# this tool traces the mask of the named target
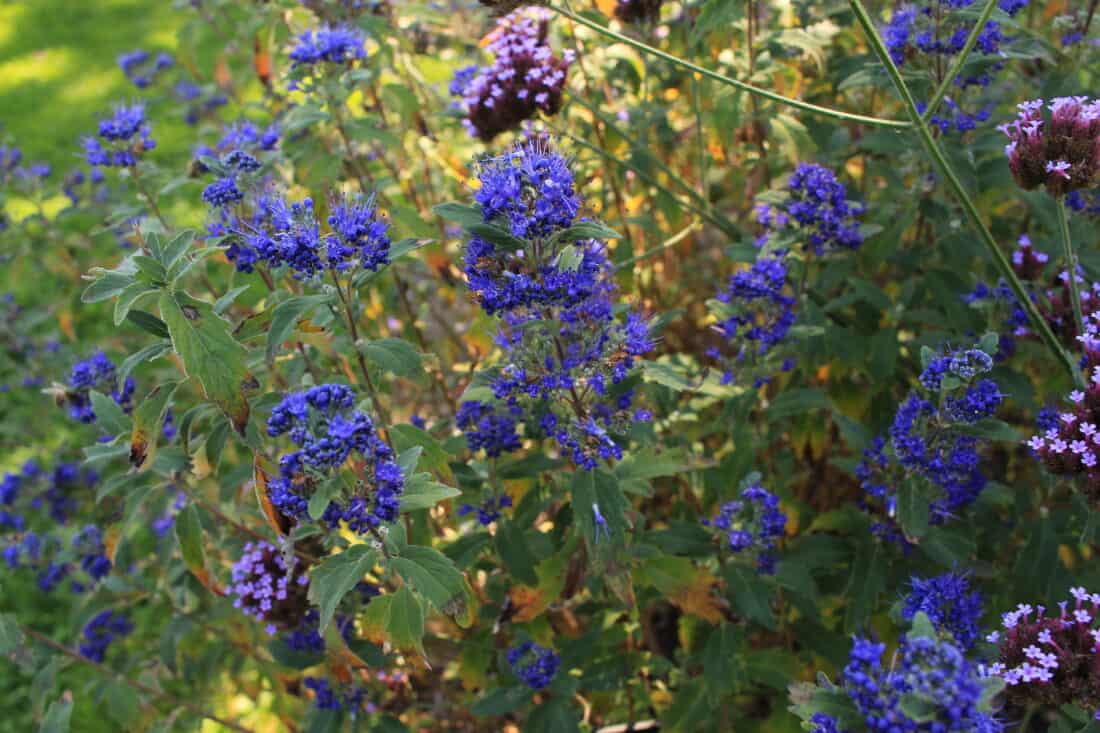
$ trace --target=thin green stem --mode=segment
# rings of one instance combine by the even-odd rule
[[[1058,196],[1057,201],[1058,215],[1060,234],[1068,277],[1068,285],[1070,293],[1076,328],[1076,332],[1079,336],[1084,334],[1084,320],[1077,274],[1078,270],[1078,258],[1072,243],[1069,227],[1068,214],[1064,196]]]
[[[629,46],[635,49],[719,82],[784,105],[830,118],[862,123],[875,126],[897,128],[907,128],[911,126],[910,122],[877,118],[841,111],[786,97],[776,93],[729,77],[672,55],[603,26],[570,10],[556,6],[548,6],[555,12],[602,35]]]
[[[660,244],[624,261],[616,263],[615,269],[618,270],[636,263],[668,249],[669,249],[685,239],[694,229],[698,227],[698,221],[694,221],[679,232],[674,235]]]
[[[974,25],[961,51],[956,57],[952,65],[929,101],[921,119],[927,124],[944,98],[950,86],[961,71],[985,26],[998,4],[998,0],[987,0],[986,4]]]
[[[1008,284],[1018,302],[1025,311],[1031,325],[1044,344],[1061,363],[1075,383],[1082,384],[1082,376],[1072,357],[1062,346],[1013,269],[1009,260],[1001,250],[974,203],[936,142],[927,123],[922,119],[910,90],[902,78],[861,0],[849,0],[849,4],[876,54],[888,73],[907,110],[913,126],[940,176],[945,179],[958,200],[965,214],[992,258],[1001,276]]]

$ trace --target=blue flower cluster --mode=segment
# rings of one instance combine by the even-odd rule
[[[779,507],[779,498],[759,485],[754,483],[743,490],[739,499],[724,503],[715,519],[703,519],[702,524],[718,530],[724,537],[726,549],[736,554],[754,557],[758,573],[771,575],[775,570],[775,550],[778,540],[783,537],[786,529],[787,516]]]
[[[162,52],[153,57],[147,51],[139,49],[121,54],[117,57],[117,64],[129,80],[139,89],[145,89],[152,85],[160,73],[173,67],[174,61],[171,55]]]
[[[958,429],[992,416],[1005,399],[994,380],[978,377],[992,369],[993,357],[979,349],[960,349],[928,360],[919,380],[927,398],[914,390],[901,405],[889,430],[889,446],[883,437],[876,438],[855,471],[865,492],[864,507],[882,514],[873,529],[879,536],[908,546],[908,542],[896,523],[898,487],[907,480],[917,480],[930,489],[929,522],[942,525],[978,497],[988,481],[979,466],[981,440]]]
[[[128,636],[133,630],[134,626],[125,613],[112,611],[108,609],[100,612],[91,618],[84,626],[82,632],[83,638],[79,646],[80,654],[93,661],[102,663],[108,648],[115,638]]]
[[[819,712],[813,714],[809,722],[814,726],[811,730],[811,733],[848,733],[843,729],[839,728],[835,718],[825,713]]]
[[[354,60],[366,58],[365,39],[362,29],[348,25],[336,25],[307,30],[300,34],[289,54],[294,67],[311,66],[322,63],[339,64],[346,64]]]
[[[758,222],[764,227],[764,233],[757,241],[759,246],[785,235],[795,237],[805,249],[820,255],[836,249],[857,249],[863,241],[858,217],[865,213],[862,204],[849,201],[847,190],[830,168],[810,163],[799,163],[788,182],[785,201],[775,204],[759,204],[756,209]],[[785,231],[792,226],[796,228],[794,232]]]
[[[320,617],[316,609],[310,608],[303,616],[297,627],[289,630],[282,638],[291,649],[304,652],[323,652],[327,647],[319,629]],[[354,634],[354,623],[352,618],[344,614],[336,614],[333,620],[338,631],[346,644],[351,641]]]
[[[98,137],[107,142],[106,146],[100,139],[88,136],[82,140],[87,164],[93,166],[134,167],[142,152],[156,148],[156,142],[151,136],[151,130],[145,119],[145,106],[140,104],[117,106],[112,116],[99,122]]]
[[[184,113],[183,118],[186,124],[193,126],[197,125],[203,116],[212,114],[219,108],[227,105],[229,100],[225,94],[215,88],[211,91],[204,91],[203,87],[192,81],[184,79],[177,82],[172,89],[172,94],[184,107]]]
[[[520,439],[516,431],[518,419],[522,418],[523,412],[518,406],[507,408],[487,402],[469,400],[461,403],[455,419],[456,425],[465,435],[468,447],[472,451],[484,450],[489,458],[495,458],[505,453],[514,452],[521,447]]]
[[[1100,217],[1100,188],[1088,190],[1075,190],[1068,193],[1065,198],[1066,205],[1074,212],[1085,215],[1095,217]]]
[[[602,241],[569,235],[581,206],[568,160],[545,141],[534,139],[520,143],[504,155],[482,163],[477,199],[485,223],[499,234],[472,237],[463,263],[468,282],[486,313],[499,317],[501,325],[497,340],[506,357],[489,386],[500,405],[492,411],[507,421],[525,416],[526,435],[539,431],[554,438],[579,466],[592,470],[601,459],[619,459],[623,453],[611,434],[623,432],[634,421],[649,420],[648,412],[632,408],[634,391],[627,383],[639,357],[653,348],[646,320],[630,311],[624,322],[615,318],[613,300],[617,292]],[[480,420],[489,410],[484,405],[467,408],[462,420],[475,433],[473,445],[495,450],[512,444],[507,422],[488,422],[495,435],[481,434]]]
[[[212,146],[204,144],[196,147],[194,151],[195,157],[216,157],[236,151],[250,152],[254,157],[261,153],[276,150],[280,141],[281,131],[278,124],[273,123],[262,129],[253,122],[246,119],[225,125],[217,142]]]
[[[767,381],[768,357],[771,351],[785,340],[796,319],[795,310],[796,298],[787,292],[788,267],[784,255],[761,255],[748,269],[738,271],[730,277],[727,289],[719,292],[711,308],[719,320],[713,329],[722,337],[722,344],[708,348],[707,355],[722,365],[722,384],[731,384],[739,372],[755,373],[754,384],[758,387]],[[784,370],[793,366],[785,363]]]
[[[373,705],[366,701],[366,688],[349,683],[337,683],[335,687],[325,678],[306,676],[303,680],[303,684],[314,693],[314,706],[319,710],[346,711],[354,716],[362,710],[369,712],[373,711]]]
[[[232,581],[226,592],[232,596],[234,607],[257,620],[266,622],[265,629],[271,636],[279,629],[296,629],[310,608],[307,597],[309,579],[304,570],[297,569],[297,560],[292,556],[290,561],[274,546],[265,542],[250,543],[244,546],[242,554],[231,570]]]
[[[259,186],[247,203],[234,208],[247,197],[238,187],[238,173],[210,185],[203,195],[206,201],[217,208],[217,219],[208,229],[209,235],[225,237],[229,243],[226,254],[240,272],[252,272],[258,261],[272,267],[287,266],[298,278],[310,278],[329,270],[342,273],[356,267],[375,272],[389,263],[391,241],[388,235],[388,224],[378,211],[373,198],[359,195],[334,199],[327,222],[332,232],[323,233],[311,198],[298,202],[289,202],[271,188]],[[226,158],[227,162],[250,165],[254,159],[244,153],[233,152]]]
[[[70,417],[84,423],[95,423],[96,417],[89,394],[91,390],[97,390],[109,395],[128,414],[132,409],[132,398],[135,387],[133,378],[129,376],[121,386],[117,381],[115,364],[102,352],[98,352],[89,358],[78,362],[72,367],[69,380],[69,390],[66,396]]]
[[[848,663],[844,670],[844,688],[864,719],[868,730],[881,731],[944,733],[1000,733],[1004,726],[983,708],[982,694],[984,687],[978,667],[965,658],[961,649],[949,641],[909,636],[902,641],[899,656],[891,667],[884,667],[881,660],[886,645],[856,637],[853,642]],[[910,716],[917,707],[928,714],[916,719]]]
[[[320,481],[336,479],[334,475],[353,454],[362,463],[356,466],[356,494],[345,501],[332,500],[324,512],[322,521],[335,530],[343,520],[355,532],[363,534],[397,519],[405,483],[404,472],[396,461],[392,448],[379,436],[369,415],[354,409],[354,394],[346,385],[326,384],[312,387],[305,391],[287,395],[272,411],[267,424],[267,432],[272,438],[285,434],[300,448],[280,458],[280,475],[269,486],[271,502],[287,518],[302,519],[308,516],[309,497]]]
[[[461,504],[457,511],[458,516],[466,516],[476,512],[479,523],[483,526],[488,526],[500,519],[502,515],[501,510],[513,506],[513,499],[507,495],[496,497],[490,496],[481,501],[477,506],[467,503]]]
[[[560,666],[560,655],[551,650],[531,641],[526,641],[508,651],[507,660],[512,669],[513,673],[532,689],[539,690],[549,685],[555,676]]]
[[[973,26],[972,14],[969,10],[975,0],[924,0],[916,5],[903,5],[895,10],[883,32],[884,41],[892,59],[899,67],[919,63],[927,67],[934,83],[940,82],[935,76],[949,66],[950,59],[961,52]],[[990,20],[978,35],[975,50],[978,55],[970,57],[980,59],[979,70],[969,75],[961,74],[953,81],[960,93],[971,87],[987,88],[1003,65],[1001,47],[1008,39],[1002,34],[1000,22]],[[987,106],[975,112],[967,112],[954,100],[949,97],[944,99],[944,106],[931,117],[930,121],[944,132],[974,130],[980,122],[988,121],[991,109]],[[1001,0],[999,7],[1006,14],[1014,16],[1027,6],[1028,0]]]
[[[903,620],[912,621],[918,613],[924,613],[938,631],[950,633],[962,650],[970,650],[979,635],[979,625],[983,612],[983,600],[979,591],[970,591],[969,580],[965,574],[946,573],[932,578],[911,578],[909,592],[904,599],[901,613]]]

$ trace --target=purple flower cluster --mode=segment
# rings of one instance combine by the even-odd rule
[[[353,531],[361,534],[396,520],[399,514],[400,498],[405,486],[404,472],[396,461],[392,448],[379,436],[371,419],[364,412],[354,409],[354,393],[345,385],[325,384],[312,387],[305,391],[287,395],[273,410],[267,424],[268,435],[275,437],[285,434],[300,448],[280,458],[280,475],[269,486],[271,501],[280,512],[289,518],[302,519],[308,516],[309,497],[321,482],[335,479],[334,475],[352,456],[356,478],[355,494],[345,501],[333,499],[324,511],[322,519],[333,530],[344,520]]]
[[[361,29],[348,25],[337,25],[308,30],[299,35],[289,55],[294,67],[311,66],[322,63],[339,64],[346,64],[357,59],[366,59],[365,38]]]
[[[151,136],[151,130],[145,119],[145,107],[141,103],[130,105],[119,105],[112,116],[99,122],[98,138],[88,136],[82,139],[87,165],[94,166],[134,167],[142,152],[156,148],[156,142]]]
[[[569,234],[581,207],[568,161],[545,141],[529,140],[481,166],[477,199],[485,225],[496,234],[473,235],[465,255],[464,270],[470,287],[486,312],[500,318],[501,328],[496,341],[507,357],[489,385],[500,406],[491,408],[499,419],[480,425],[489,412],[486,406],[470,407],[461,417],[474,435],[472,445],[500,451],[512,445],[507,421],[526,415],[527,435],[537,430],[554,438],[579,466],[592,470],[601,459],[618,459],[623,452],[610,434],[623,431],[632,421],[649,419],[648,412],[632,409],[634,391],[627,383],[638,358],[653,347],[645,319],[631,311],[623,323],[614,316],[613,298],[617,293],[602,241]],[[483,433],[483,427],[497,432]]]
[[[950,633],[962,650],[970,650],[978,636],[980,619],[983,613],[983,601],[980,592],[970,590],[968,577],[964,574],[946,573],[932,578],[912,578],[909,585],[909,591],[904,599],[901,613],[903,620],[912,621],[919,612],[925,614],[938,631]]]
[[[981,440],[959,429],[994,415],[1004,398],[996,383],[980,376],[992,369],[993,357],[979,349],[960,349],[928,360],[919,380],[927,398],[914,390],[899,407],[889,432],[889,453],[885,438],[877,437],[855,471],[865,492],[864,507],[880,515],[874,529],[879,536],[909,546],[897,523],[897,489],[903,482],[916,481],[931,492],[928,514],[930,524],[944,524],[959,510],[973,502],[985,487],[987,480],[979,466]]]
[[[128,414],[132,408],[132,398],[135,387],[133,378],[129,376],[121,386],[117,382],[115,364],[102,352],[98,352],[89,358],[78,362],[72,367],[69,380],[69,390],[66,395],[70,416],[74,419],[84,423],[95,423],[96,417],[89,394],[91,390],[97,390],[109,395]]]
[[[799,163],[788,182],[786,200],[777,204],[761,204],[757,206],[757,220],[764,228],[764,235],[756,242],[760,245],[780,237],[794,237],[805,248],[820,256],[826,252],[839,249],[857,249],[863,241],[858,217],[864,213],[863,205],[848,201],[848,191],[831,169],[813,163]],[[793,226],[794,232],[786,231]]]
[[[140,49],[120,54],[117,59],[118,65],[129,80],[139,89],[145,89],[152,85],[160,73],[174,66],[174,61],[170,54],[162,52],[153,57],[146,51]]]
[[[72,539],[72,548],[79,558],[80,567],[91,579],[93,585],[110,573],[113,564],[106,554],[107,550],[102,533],[98,527],[92,524],[88,524],[79,531]]]
[[[917,5],[903,5],[895,10],[883,32],[884,41],[892,59],[899,67],[916,64],[927,67],[935,82],[953,57],[961,52],[973,27],[971,7],[975,0],[925,0]],[[958,76],[952,81],[960,93],[971,87],[988,87],[1004,65],[1001,47],[1008,40],[1002,32],[1000,22],[988,20],[978,36],[973,57],[978,59],[977,72]],[[946,97],[942,108],[931,117],[930,122],[946,133],[954,130],[960,132],[975,129],[978,123],[989,120],[990,107],[984,107],[975,112],[966,112],[954,98]],[[1027,6],[1027,0],[1001,0],[999,7],[1006,14],[1014,16]],[[923,103],[918,107],[923,112]]]
[[[998,127],[1010,140],[1005,150],[1011,172],[1018,185],[1029,191],[1043,185],[1052,196],[1063,196],[1069,192],[1093,187],[1100,172],[1100,101],[1078,96],[1054,98],[1047,107],[1049,118],[1044,114],[1044,101],[1039,99],[1019,104],[1017,120]]]
[[[844,670],[843,686],[871,731],[1000,733],[1004,726],[984,709],[983,696],[984,684],[978,667],[967,659],[960,648],[948,641],[910,635],[904,638],[894,663],[888,667],[881,664],[886,645],[858,637],[854,639],[848,663]],[[912,717],[914,709],[924,712],[918,720]]]
[[[487,49],[493,56],[492,63],[483,67],[467,67],[458,71],[450,87],[451,94],[461,99],[465,115],[463,123],[471,135],[489,143],[499,133],[512,129],[541,111],[552,116],[560,109],[563,89],[573,54],[568,50],[559,58],[548,43],[550,11],[542,8],[521,8],[498,20]]]
[[[297,567],[297,560],[292,555],[290,561],[275,547],[265,542],[249,543],[244,546],[242,554],[231,570],[232,581],[226,590],[233,598],[233,606],[259,621],[266,621],[265,630],[272,635],[279,629],[293,629],[298,627],[309,609],[307,597],[309,579],[304,570]]]
[[[1000,659],[986,671],[1005,680],[1008,701],[1021,706],[1036,704],[1053,708],[1069,703],[1093,710],[1100,708],[1100,630],[1094,626],[1100,614],[1100,594],[1090,593],[1083,588],[1074,588],[1070,590],[1075,606],[1071,609],[1068,601],[1058,602],[1058,616],[1046,616],[1046,607],[1021,604],[1013,611],[1003,614],[1002,629],[988,634],[987,641],[999,645]]]
[[[124,637],[130,634],[134,628],[133,624],[125,613],[108,610],[104,610],[92,617],[85,625],[82,630],[83,639],[79,645],[79,653],[92,661],[102,663],[109,645],[118,637]]]
[[[513,673],[532,689],[539,690],[549,685],[555,676],[560,666],[560,656],[552,650],[531,641],[526,641],[508,651],[507,660],[512,669]]]
[[[739,499],[724,503],[715,519],[703,519],[702,524],[713,528],[723,535],[726,549],[735,554],[754,557],[758,573],[773,574],[775,570],[775,550],[778,540],[785,534],[787,517],[779,507],[779,498],[756,483],[743,490]]]

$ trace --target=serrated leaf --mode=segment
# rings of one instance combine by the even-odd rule
[[[117,378],[120,383],[124,383],[138,364],[153,360],[171,351],[171,345],[169,341],[160,341],[144,348],[127,357],[120,366]]]
[[[169,242],[164,246],[161,254],[160,261],[165,268],[170,269],[184,256],[190,247],[194,239],[194,232],[190,230],[184,230],[178,234]]]
[[[413,650],[426,659],[422,641],[424,633],[424,621],[423,610],[420,603],[407,586],[403,586],[391,596],[386,623],[386,634],[392,646],[400,649]]]
[[[442,501],[461,495],[459,490],[441,483],[434,481],[429,473],[419,473],[407,478],[405,488],[400,498],[400,507],[402,511],[411,511],[430,508]]]
[[[395,451],[399,453],[414,445],[422,448],[422,467],[427,470],[433,471],[446,480],[450,480],[452,473],[449,464],[450,456],[437,439],[427,432],[411,424],[399,424],[391,427],[390,431],[391,443]]]
[[[128,286],[119,293],[115,305],[113,320],[115,326],[120,326],[126,319],[131,309],[145,296],[156,292],[156,289],[143,282],[135,282]]]
[[[449,558],[433,548],[415,545],[407,545],[401,552],[401,556],[390,558],[389,565],[401,576],[404,581],[432,604],[437,609],[447,615],[457,619],[465,618],[468,606],[464,578]]]
[[[436,215],[448,221],[453,221],[459,224],[464,228],[478,224],[483,223],[483,216],[479,207],[462,204],[455,202],[447,202],[435,206],[432,210]]]
[[[130,445],[130,465],[142,471],[152,465],[156,452],[157,443],[168,407],[180,383],[172,382],[154,388],[144,400],[140,402],[134,411]]]
[[[229,324],[214,313],[211,305],[184,294],[164,292],[158,301],[174,347],[181,358],[187,374],[197,378],[207,398],[219,406],[228,417],[239,434],[244,435],[250,412],[248,395],[258,389],[258,382],[247,368],[245,348],[230,335]]]
[[[132,323],[147,332],[159,338],[169,338],[169,331],[165,322],[152,314],[145,311],[130,309],[126,315],[126,320]]]
[[[617,239],[623,236],[616,231],[596,222],[579,222],[555,234],[552,241],[571,243],[581,240],[596,239],[596,240]]]
[[[117,435],[131,431],[131,419],[113,399],[93,389],[89,395],[97,423],[110,435]]]
[[[410,343],[402,339],[390,337],[376,340],[362,342],[359,346],[359,350],[373,364],[385,371],[401,376],[407,376],[421,372],[421,355]]]
[[[313,309],[329,300],[329,295],[312,295],[310,296],[294,296],[280,303],[274,307],[266,345],[265,356],[268,364],[272,364],[277,350],[290,335],[300,320]]]
[[[377,560],[377,552],[362,543],[352,546],[337,554],[328,557],[311,571],[308,599],[320,609],[319,629],[323,632],[331,621],[340,602],[373,567]]]

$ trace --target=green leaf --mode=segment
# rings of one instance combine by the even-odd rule
[[[205,554],[202,542],[202,527],[196,507],[192,504],[188,504],[177,515],[174,524],[174,531],[179,544],[184,562],[190,570],[205,572]]]
[[[621,234],[601,224],[594,222],[580,222],[561,231],[554,235],[552,242],[574,243],[580,240],[596,239],[601,240],[622,238]]]
[[[170,269],[184,256],[190,247],[194,239],[194,232],[190,230],[184,230],[175,236],[169,243],[164,246],[160,260],[164,267]]]
[[[19,624],[14,614],[6,613],[0,615],[0,655],[5,655],[13,651],[23,644],[23,635]]]
[[[532,696],[530,689],[524,685],[514,685],[510,687],[499,688],[474,702],[470,709],[470,713],[477,717],[487,717],[504,715],[514,711],[527,702]]]
[[[767,410],[769,422],[796,415],[800,415],[813,409],[827,409],[831,407],[831,403],[828,397],[822,390],[813,388],[785,390],[778,395]]]
[[[914,638],[928,638],[933,639],[937,638],[937,633],[932,623],[927,615],[923,612],[918,612],[914,617],[911,624],[909,635]]]
[[[308,513],[311,519],[318,520],[321,518],[331,502],[341,494],[342,484],[339,476],[334,476],[322,482],[315,490],[308,503]]]
[[[268,334],[265,355],[266,360],[269,365],[273,362],[277,351],[294,330],[299,321],[315,308],[331,299],[328,295],[313,295],[309,296],[293,296],[275,306]]]
[[[81,299],[83,303],[94,303],[110,299],[121,293],[135,282],[136,268],[127,260],[125,269],[121,264],[118,269],[110,271],[102,270],[95,280],[82,292]]]
[[[110,435],[117,435],[131,431],[131,419],[113,399],[93,389],[89,394],[97,423]]]
[[[340,602],[375,564],[377,560],[377,552],[363,544],[356,544],[337,554],[331,555],[311,570],[308,594],[308,600],[320,608],[320,621],[319,628],[322,633],[331,621]]]
[[[232,289],[218,299],[215,303],[213,307],[215,313],[220,316],[225,314],[226,312],[241,294],[250,288],[251,284],[245,284]]]
[[[364,341],[359,346],[360,351],[364,354],[371,363],[386,371],[401,376],[408,376],[421,372],[421,355],[410,343],[402,339],[390,337],[371,341]]]
[[[73,705],[71,694],[66,691],[61,697],[50,704],[39,728],[39,733],[67,733],[70,729],[70,722]]]
[[[449,616],[460,618],[466,615],[467,605],[465,582],[463,576],[450,559],[433,548],[415,545],[409,545],[402,549],[401,556],[390,558],[389,564],[409,586],[414,587],[418,594],[424,597],[438,610]]]
[[[534,586],[538,585],[538,577],[535,571],[536,561],[526,541],[522,527],[513,521],[504,521],[498,523],[496,532],[493,539],[498,555],[511,577],[527,585]]]
[[[127,318],[130,311],[144,296],[155,292],[158,290],[143,282],[135,282],[123,290],[116,301],[113,317],[114,326],[120,326]]]
[[[130,309],[126,315],[126,320],[132,323],[147,332],[159,338],[169,338],[169,331],[165,322],[159,318],[145,311]]]
[[[917,480],[911,479],[903,481],[897,492],[897,518],[902,528],[907,536],[914,539],[921,539],[927,532],[929,527],[930,511],[928,498]]]
[[[557,695],[549,697],[533,709],[527,720],[524,730],[530,733],[570,733],[580,730],[581,717],[571,703],[570,699]]]
[[[471,226],[483,223],[483,215],[479,207],[452,202],[447,202],[435,206],[432,210],[436,215],[448,221],[453,221],[459,224],[466,230]]]
[[[420,473],[413,475],[406,480],[406,486],[400,498],[400,507],[402,511],[410,511],[430,508],[442,501],[461,495],[459,490],[441,483],[434,481],[429,473]]]
[[[59,669],[61,656],[53,655],[50,659],[35,675],[31,685],[30,698],[32,702],[32,713],[36,719],[43,714],[43,707],[47,699],[52,695]]]
[[[400,649],[411,649],[417,651],[421,656],[426,658],[422,643],[424,632],[424,619],[423,610],[420,603],[407,586],[403,586],[393,594],[389,606],[386,624],[386,633],[391,644]]]
[[[494,245],[509,251],[523,250],[526,245],[525,241],[514,236],[507,231],[495,225],[483,223],[479,223],[466,226],[466,230],[472,235],[480,238]]]
[[[771,586],[758,576],[754,569],[735,563],[730,563],[724,572],[730,604],[745,617],[770,629],[776,629],[774,615],[771,608]]]
[[[171,382],[155,387],[136,408],[133,413],[133,425],[131,435],[130,465],[138,469],[144,469],[151,466],[156,453],[157,443],[168,407],[180,383]]]
[[[127,357],[120,366],[117,377],[120,383],[124,383],[138,364],[153,360],[171,351],[171,343],[168,341],[160,341],[143,348]]]
[[[453,475],[449,466],[450,455],[443,448],[440,442],[427,432],[411,424],[398,424],[390,428],[391,443],[395,451],[400,453],[413,446],[418,446],[423,449],[422,458],[422,465],[424,469],[437,472],[444,478],[448,479]]]
[[[244,435],[250,412],[248,395],[258,389],[258,382],[246,366],[246,349],[230,335],[228,323],[215,314],[211,305],[195,299],[184,293],[165,293],[161,295],[159,304],[175,349],[180,356],[187,374],[198,379],[207,398],[219,406],[228,417],[239,434]]]

